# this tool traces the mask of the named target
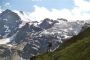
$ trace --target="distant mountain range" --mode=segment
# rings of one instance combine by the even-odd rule
[[[90,23],[89,25],[89,19],[87,23],[87,21],[77,21],[71,22],[66,19],[62,18],[58,18],[57,20],[54,20],[47,18],[39,22],[37,21],[33,21],[31,20],[27,22],[24,20],[22,19],[26,19],[26,20],[28,19],[24,17],[26,16],[24,16],[22,11],[21,10],[19,15],[17,12],[14,12],[12,11],[8,9],[4,11],[0,14],[0,60],[22,60],[20,59],[25,60],[23,59],[27,60],[34,56],[44,53],[49,51],[52,52],[54,51],[64,43],[64,41],[66,41],[74,36],[78,35],[80,32],[89,27]],[[7,54],[4,54],[5,53]]]
[[[30,60],[90,60],[90,24],[88,25],[89,27],[85,29],[85,30],[81,32],[77,35],[72,37],[72,38],[66,40],[68,41],[66,41],[62,44],[61,45],[58,49],[53,52],[47,52],[43,54],[41,54],[37,56],[32,57]]]

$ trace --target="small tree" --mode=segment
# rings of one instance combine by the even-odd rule
[[[48,50],[50,53],[50,50],[52,46],[52,42],[49,41],[48,44]]]

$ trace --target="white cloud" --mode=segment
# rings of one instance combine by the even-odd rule
[[[75,5],[79,7],[81,9],[86,11],[90,11],[90,2],[85,0],[74,0]]]
[[[0,7],[0,14],[2,12],[1,5]]]
[[[4,7],[10,7],[10,3],[8,2],[4,4]]]
[[[34,11],[29,15],[36,20],[43,20],[45,18],[49,18],[53,19],[60,18],[65,18],[71,20],[69,21],[79,20],[83,20],[90,19],[90,13],[87,12],[90,12],[90,2],[89,2],[85,0],[73,0],[75,4],[75,8],[74,6],[73,9],[59,9],[61,10],[57,9],[53,9],[49,10],[47,8],[38,6],[36,5],[33,7],[35,8]]]

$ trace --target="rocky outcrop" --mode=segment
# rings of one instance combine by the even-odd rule
[[[65,40],[72,37],[72,36],[76,35],[81,31],[83,24],[76,22],[69,22],[65,19],[61,20],[63,19],[53,20],[48,18],[44,19],[40,24],[39,22],[36,26],[35,23],[38,23],[34,21],[33,23],[29,22],[25,23],[24,21],[25,25],[22,25],[20,28],[20,25],[24,22],[20,20],[22,19],[21,18],[17,13],[13,12],[12,11],[7,9],[8,10],[6,10],[0,14],[0,37],[3,41],[3,38],[12,38],[9,43],[3,45],[0,46],[1,47],[3,48],[0,48],[0,60],[23,60],[23,59],[27,60],[33,56],[41,54],[49,51],[50,52],[56,50],[63,42]],[[22,14],[24,13],[22,12],[21,12]],[[11,45],[9,46],[8,44],[9,44]]]

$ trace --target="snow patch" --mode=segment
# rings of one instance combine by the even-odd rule
[[[9,38],[3,38],[5,39],[0,39],[0,44],[6,44],[10,42],[12,40]]]

